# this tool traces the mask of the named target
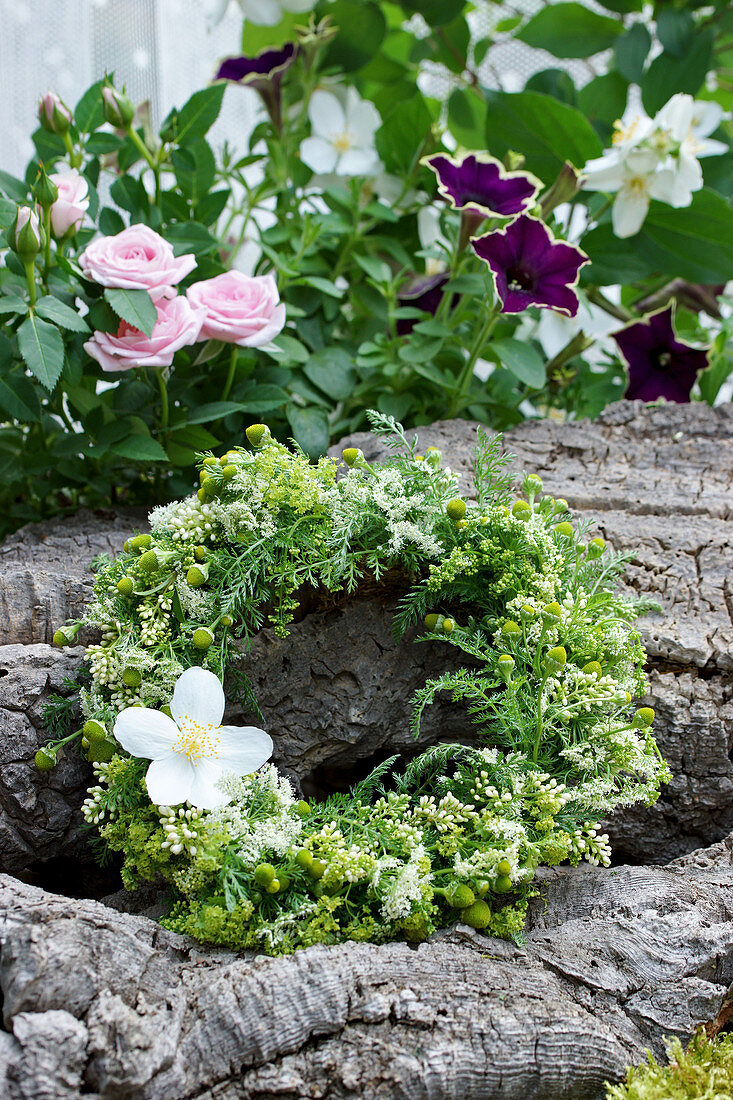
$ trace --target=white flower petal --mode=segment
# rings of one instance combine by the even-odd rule
[[[346,110],[346,122],[348,129],[354,136],[356,145],[362,148],[367,148],[373,145],[375,132],[381,125],[381,118],[375,106],[371,102],[361,99],[350,87],[350,93],[354,92],[347,103]]]
[[[324,138],[319,136],[315,136],[304,139],[300,146],[300,152],[301,160],[313,171],[317,173],[327,173],[333,171],[339,158],[334,146]]]
[[[214,674],[197,666],[193,666],[182,673],[175,686],[170,706],[172,715],[179,727],[186,719],[201,726],[212,725],[218,727],[221,723],[225,705],[225,698],[222,684]]]
[[[612,207],[612,222],[615,235],[620,238],[625,238],[633,236],[639,231],[644,221],[649,205],[649,196],[647,192],[633,193],[621,191],[617,196]]]
[[[346,121],[343,109],[338,99],[333,93],[322,90],[316,90],[313,94],[310,101],[308,111],[311,123],[313,134],[330,140],[343,133],[346,127]]]
[[[245,18],[254,24],[265,26],[275,26],[280,22],[282,15],[280,3],[276,0],[239,0],[244,13]],[[246,50],[246,33],[244,45]]]
[[[659,164],[660,158],[658,154],[652,150],[632,150],[625,156],[625,164],[627,172],[633,175],[646,175],[655,171]]]
[[[683,93],[676,93],[657,114],[654,121],[655,127],[669,132],[676,143],[682,141],[689,131],[692,124],[695,111],[694,101],[691,95]]]
[[[187,757],[179,753],[170,752],[167,756],[154,760],[148,768],[145,781],[150,800],[155,805],[174,806],[191,799],[191,792],[195,776],[195,769]]]
[[[218,789],[217,784],[226,772],[219,761],[213,761],[205,759],[199,761],[193,770],[193,778],[188,799],[195,808],[211,810],[224,805],[231,800]]]
[[[284,10],[293,13],[302,13],[310,11],[314,7],[315,0],[280,0],[281,5]]]
[[[703,138],[708,136],[720,125],[725,113],[720,105],[711,101],[696,101],[694,105],[693,117],[691,123],[694,135],[698,138]]]
[[[711,156],[717,156],[725,154],[729,151],[729,146],[724,142],[713,139],[705,138],[701,139],[693,139],[694,143],[694,155],[699,158]]]
[[[350,149],[340,156],[335,167],[336,174],[347,176],[364,176],[374,174],[381,166],[375,150],[363,149]]]
[[[692,190],[686,183],[684,176],[677,171],[666,169],[659,172],[650,180],[649,196],[677,208],[689,205],[692,199]],[[700,174],[698,186],[692,189],[696,190],[702,185],[702,178]]]
[[[272,738],[264,731],[255,727],[222,726],[219,732],[220,739],[218,753],[218,761],[226,771],[233,771],[237,776],[247,775],[255,771],[271,757],[273,749]]]
[[[136,757],[146,759],[156,759],[170,752],[172,744],[178,739],[179,731],[174,721],[164,713],[149,708],[129,707],[120,712],[116,720],[113,731],[114,737],[127,752]]]

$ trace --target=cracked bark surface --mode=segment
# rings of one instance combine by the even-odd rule
[[[507,1100],[602,1100],[604,1079],[619,1080],[629,1062],[641,1060],[647,1046],[661,1054],[663,1035],[688,1036],[697,1024],[714,1020],[730,994],[733,977],[733,838],[662,868],[559,868],[543,873],[542,898],[533,904],[523,948],[456,925],[416,948],[405,944],[318,946],[276,959],[206,950],[142,917],[119,913],[93,901],[75,902],[0,876],[0,986],[3,992],[5,1033],[0,1032],[0,1093],[12,1100],[133,1097],[137,1100],[354,1100],[482,1100],[491,1095]]]

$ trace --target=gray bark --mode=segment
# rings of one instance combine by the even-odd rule
[[[140,917],[119,913],[93,901],[72,901],[0,876],[0,973],[6,1034],[0,1033],[0,1083],[5,1072],[7,1100],[133,1097],[137,1100],[304,1100],[310,1098],[381,1100],[602,1100],[604,1079],[619,1080],[627,1064],[642,1059],[646,1046],[661,1054],[665,1034],[687,1038],[697,1024],[716,1020],[733,982],[733,839],[665,868],[561,868],[543,873],[542,898],[533,904],[524,947],[486,937],[458,924],[416,948],[403,944],[315,947],[276,960],[209,951]]]

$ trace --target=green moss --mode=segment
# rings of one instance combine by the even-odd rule
[[[701,1029],[684,1052],[678,1039],[670,1040],[667,1049],[669,1060],[668,1066],[660,1066],[649,1053],[647,1065],[629,1068],[625,1083],[608,1087],[606,1100],[727,1100],[733,1096],[733,1035],[728,1034],[710,1041]]]

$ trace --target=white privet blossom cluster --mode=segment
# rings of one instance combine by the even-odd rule
[[[689,206],[694,193],[703,187],[703,178],[699,158],[727,153],[727,145],[708,137],[722,122],[724,112],[716,103],[693,100],[689,94],[675,94],[653,119],[639,109],[628,111],[616,125],[612,149],[586,164],[583,170],[584,189],[614,194],[612,220],[614,233],[622,239],[640,232],[652,198],[677,208]]]

